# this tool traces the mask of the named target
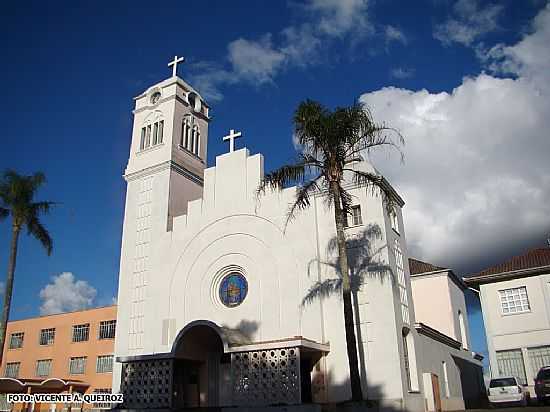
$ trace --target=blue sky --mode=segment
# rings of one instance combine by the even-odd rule
[[[125,186],[121,176],[127,162],[134,96],[171,74],[166,65],[175,53],[187,57],[178,74],[205,94],[212,108],[208,162],[227,149],[220,139],[230,127],[242,130],[245,137],[236,143],[265,155],[268,170],[292,158],[291,115],[299,102],[310,97],[328,106],[347,105],[359,98],[370,106],[377,119],[399,127],[406,139],[404,166],[393,157],[376,156],[372,160],[405,197],[405,225],[411,254],[439,265],[452,267],[458,274],[469,274],[533,246],[543,246],[550,229],[546,212],[550,195],[547,163],[550,102],[548,86],[550,6],[544,1],[515,1],[437,0],[417,1],[309,0],[268,2],[163,2],[161,7],[151,7],[151,2],[12,2],[4,6],[0,26],[3,55],[1,111],[4,144],[0,152],[0,169],[12,168],[22,173],[44,171],[49,181],[39,197],[61,203],[44,221],[54,239],[54,254],[48,258],[34,239],[21,238],[11,319],[33,316],[44,311],[110,303],[116,293]],[[485,351],[479,312],[472,306],[471,315],[474,348]],[[0,223],[0,263],[6,264],[10,226]]]

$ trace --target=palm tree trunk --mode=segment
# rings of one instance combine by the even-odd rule
[[[346,341],[350,375],[350,381],[353,401],[359,401],[363,400],[363,396],[359,371],[355,330],[351,291],[351,285],[349,273],[349,268],[344,229],[344,220],[345,216],[340,203],[340,191],[337,182],[331,182],[330,187],[334,200],[334,206],[338,248],[339,256],[339,264],[342,277],[342,287]]]
[[[12,235],[10,251],[4,296],[4,300],[0,322],[0,363],[1,365],[4,350],[6,330],[10,310],[16,262],[18,243],[18,239],[21,227],[15,224],[12,226]]]

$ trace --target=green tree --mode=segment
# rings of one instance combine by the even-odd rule
[[[349,107],[337,108],[333,112],[315,101],[307,100],[300,104],[295,112],[293,120],[295,137],[302,149],[296,161],[291,164],[285,165],[265,176],[258,189],[258,195],[265,193],[266,189],[280,190],[293,184],[297,186],[295,199],[288,212],[287,225],[297,212],[310,207],[310,199],[313,194],[323,196],[329,205],[333,207],[336,230],[336,239],[338,254],[338,264],[341,276],[341,287],[347,351],[349,364],[352,401],[363,401],[359,370],[352,300],[352,287],[349,274],[350,270],[344,230],[346,220],[351,211],[352,196],[343,186],[345,174],[351,176],[358,185],[381,188],[387,206],[393,204],[392,188],[381,175],[357,170],[353,166],[354,162],[361,161],[363,156],[375,149],[386,146],[397,149],[402,156],[399,146],[404,144],[403,136],[395,129],[375,122],[370,112],[366,106],[358,102]]]
[[[0,178],[0,221],[11,216],[11,230],[12,234],[10,248],[3,306],[0,321],[0,363],[2,358],[6,332],[7,323],[9,315],[12,296],[19,236],[22,230],[26,227],[28,234],[36,238],[46,250],[47,254],[51,255],[53,243],[49,233],[40,220],[40,215],[48,213],[54,203],[47,201],[34,201],[37,190],[45,183],[45,175],[39,172],[29,176],[21,175],[12,170],[6,170]]]

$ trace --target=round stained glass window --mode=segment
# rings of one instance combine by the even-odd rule
[[[233,272],[224,277],[221,282],[219,290],[220,298],[223,304],[229,307],[235,307],[242,303],[246,297],[248,290],[248,286],[246,278],[239,273]]]

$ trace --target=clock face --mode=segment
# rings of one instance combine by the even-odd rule
[[[158,92],[153,93],[150,100],[152,104],[156,104],[160,99],[161,97],[161,93],[157,91]]]

